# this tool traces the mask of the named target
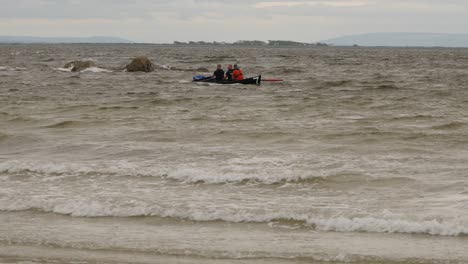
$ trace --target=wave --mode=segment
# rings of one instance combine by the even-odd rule
[[[84,73],[89,72],[98,73],[109,73],[113,72],[112,70],[96,67],[90,67],[85,69],[79,72]],[[55,70],[63,72],[72,72],[72,67],[66,68],[60,67],[58,68],[54,68]]]
[[[92,67],[85,69],[79,72],[87,72],[100,73],[104,72],[105,73],[109,73],[114,71],[106,69],[103,68],[95,67]]]
[[[0,66],[0,71],[23,71],[28,69],[24,67],[20,67],[4,66]]]
[[[98,110],[112,110],[129,109],[139,109],[139,107],[137,106],[107,106],[103,107],[99,107]]]
[[[265,223],[271,227],[282,226],[301,226],[324,232],[352,232],[421,234],[447,236],[461,236],[468,235],[468,218],[462,217],[442,219],[444,217],[418,217],[410,218],[405,215],[393,214],[385,210],[378,215],[346,216],[329,217],[292,212],[288,210],[272,212],[266,211],[238,210],[208,210],[192,207],[188,209],[174,207],[164,208],[156,203],[125,199],[120,201],[113,199],[99,201],[95,199],[91,200],[86,199],[66,201],[62,199],[32,199],[27,197],[0,198],[0,211],[15,211],[36,210],[77,217],[139,217],[144,216],[180,219],[201,222],[220,221],[238,223]]]
[[[322,218],[310,218],[306,220],[306,224],[313,225],[317,230],[324,231],[349,232],[362,232],[385,233],[408,233],[437,235],[448,236],[468,235],[468,225],[466,225],[468,219],[460,219],[445,221],[435,219],[427,220],[388,219],[372,217],[353,218],[339,217],[330,219]]]
[[[369,88],[372,90],[390,90],[388,91],[394,90],[398,90],[402,88],[399,87],[394,85],[388,84],[384,84],[382,85],[378,85],[380,86]]]
[[[53,124],[45,126],[47,128],[64,128],[80,126],[81,122],[77,121],[73,121],[67,120],[69,121],[63,121]]]
[[[352,86],[353,82],[352,80],[340,80],[336,81],[327,81],[322,84],[322,87],[328,88],[337,87],[348,86]]]
[[[72,68],[72,67],[67,68],[59,67],[58,68],[54,68],[55,70],[63,72],[71,72]]]
[[[52,163],[32,161],[27,161],[13,160],[0,163],[0,173],[14,174],[27,173],[33,173],[41,175],[109,175],[158,177],[185,183],[203,183],[214,184],[233,183],[251,181],[272,184],[290,181],[297,181],[302,179],[302,177],[288,177],[286,174],[276,173],[277,176],[272,176],[274,168],[262,168],[261,172],[255,169],[245,168],[240,164],[229,167],[208,169],[200,169],[188,166],[183,167],[179,166],[173,169],[156,167],[155,166],[147,167],[141,165],[129,163],[125,161],[116,162],[109,164],[89,164],[67,163]],[[322,179],[321,176],[316,179]],[[268,167],[268,164],[263,164]],[[256,162],[254,158],[252,161]]]
[[[9,115],[11,116],[11,118],[6,120],[7,122],[12,123],[25,123],[36,122],[39,120],[30,117],[24,116]]]
[[[120,161],[109,164],[89,164],[67,163],[56,163],[33,161],[28,161],[12,160],[0,163],[0,173],[7,174],[16,174],[31,173],[48,176],[50,175],[67,176],[103,175],[139,176],[161,177],[165,176],[165,172],[162,169],[150,167],[152,168],[143,167],[124,161]]]
[[[151,177],[178,182],[182,184],[251,184],[274,185],[301,184],[333,184],[350,187],[363,183],[376,186],[396,186],[414,183],[415,179],[404,177],[378,178],[357,173],[351,173],[341,172],[341,169],[333,170],[325,175],[319,173],[315,174],[299,170],[279,159],[267,159],[251,158],[250,160],[234,159],[228,164],[222,164],[218,167],[197,167],[188,165],[182,166],[170,167],[151,164],[136,164],[125,161],[119,161],[103,164],[53,163],[49,162],[27,161],[13,160],[0,163],[0,173],[7,174],[34,174],[38,177],[45,176],[92,176],[96,175],[130,177]]]
[[[47,263],[160,263],[184,263],[189,264],[200,263],[215,264],[251,263],[288,264],[309,263],[322,264],[326,263],[341,264],[348,264],[353,263],[364,264],[461,264],[466,262],[451,255],[439,255],[435,257],[417,254],[413,256],[403,256],[396,254],[392,256],[378,251],[355,253],[351,250],[336,249],[336,252],[328,250],[284,250],[280,249],[272,250],[254,250],[250,248],[226,246],[222,249],[205,247],[202,239],[199,245],[182,248],[175,246],[165,246],[161,247],[157,245],[135,248],[115,242],[111,248],[107,244],[91,241],[87,243],[77,243],[72,239],[43,239],[41,235],[34,238],[15,238],[1,239],[3,250],[0,260],[1,263],[16,263],[39,264],[46,263],[42,260],[47,259]],[[221,237],[215,237],[211,242],[221,241],[222,245],[227,241]],[[41,252],[39,258],[35,252]],[[255,242],[267,241],[259,239]],[[109,230],[112,234],[116,230]],[[73,262],[69,260],[74,258]],[[140,243],[132,243],[137,245]]]
[[[437,119],[442,118],[438,116],[426,115],[420,115],[422,114],[416,115],[410,115],[404,114],[406,115],[395,116],[397,117],[393,117],[389,120],[401,121],[399,120],[424,120]]]
[[[465,124],[461,122],[451,122],[446,124],[433,126],[430,128],[437,130],[448,130],[457,129],[461,128],[465,126]]]

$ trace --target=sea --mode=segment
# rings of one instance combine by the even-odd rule
[[[369,264],[468,264],[468,49],[434,48],[170,46],[130,44],[2,44],[0,48],[0,263],[40,264],[45,263],[120,263],[241,264],[317,263],[322,264],[362,263]],[[260,85],[228,85],[191,82],[193,74],[211,74],[218,63],[224,65],[238,63],[246,76],[262,75],[265,81]],[[122,69],[136,56],[147,56],[157,67],[151,73],[129,73]],[[93,60],[97,66],[78,72],[63,68],[66,63],[76,60]],[[283,82],[267,81],[279,77]]]

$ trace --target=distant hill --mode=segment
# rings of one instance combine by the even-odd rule
[[[320,41],[337,46],[351,46],[355,45],[364,46],[388,46],[403,47],[407,46],[422,47],[468,47],[468,34],[455,34],[433,33],[372,33],[368,34],[346,36]]]
[[[117,37],[96,36],[90,37],[85,37],[81,38],[77,37],[43,37],[21,36],[0,36],[0,43],[132,43],[132,41]]]

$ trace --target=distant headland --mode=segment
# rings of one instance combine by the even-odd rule
[[[114,43],[134,43],[131,41],[123,38],[117,37],[98,36],[88,37],[44,37],[22,36],[0,36],[0,43],[53,43],[101,43],[105,44]]]
[[[356,47],[360,46],[369,47],[462,47],[468,47],[468,34],[427,33],[368,33],[370,34],[351,35],[324,40],[314,43],[293,41],[291,40],[270,40],[266,41],[258,40],[240,40],[233,42],[203,41],[175,41],[172,43],[144,43],[132,41],[124,38],[103,36],[85,37],[43,37],[21,36],[0,36],[0,43],[16,43],[25,44],[30,43],[65,44],[79,43],[102,44],[139,44],[162,45],[187,46],[246,46],[269,47],[306,47],[339,46],[352,46]]]
[[[388,47],[468,47],[468,34],[458,34],[436,33],[368,33],[370,34],[365,34],[345,36],[331,39],[324,40],[322,41],[334,46],[371,46],[375,47],[379,46]]]
[[[234,42],[220,42],[214,41],[210,42],[206,41],[189,41],[185,42],[179,41],[175,41],[169,44],[155,43],[141,43],[135,42],[119,37],[103,37],[105,36],[79,38],[73,37],[42,37],[20,36],[0,36],[0,43],[40,43],[63,44],[77,43],[106,44],[146,44],[167,45],[188,46],[225,45],[258,46],[293,46],[297,47],[318,46],[328,46],[324,43],[308,43],[286,40],[270,40],[266,42],[259,40],[241,40]]]
[[[188,45],[192,46],[203,45],[224,45],[247,46],[268,46],[272,47],[279,46],[286,46],[290,47],[293,46],[299,47],[314,46],[328,46],[327,44],[318,42],[319,43],[309,43],[299,42],[287,40],[270,40],[266,42],[259,40],[240,40],[235,42],[229,43],[231,42],[219,42],[215,41],[211,42],[201,41],[190,41],[186,42],[174,41],[172,45]]]

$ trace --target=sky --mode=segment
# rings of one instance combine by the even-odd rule
[[[0,35],[9,36],[74,37],[105,36],[112,36],[125,38],[135,42],[162,43],[171,43],[175,41],[222,41],[231,42],[239,40],[292,40],[304,42],[315,42],[345,35],[379,32],[464,33],[468,33],[468,0],[295,0],[291,1],[271,0],[163,0],[14,0],[0,0]]]

